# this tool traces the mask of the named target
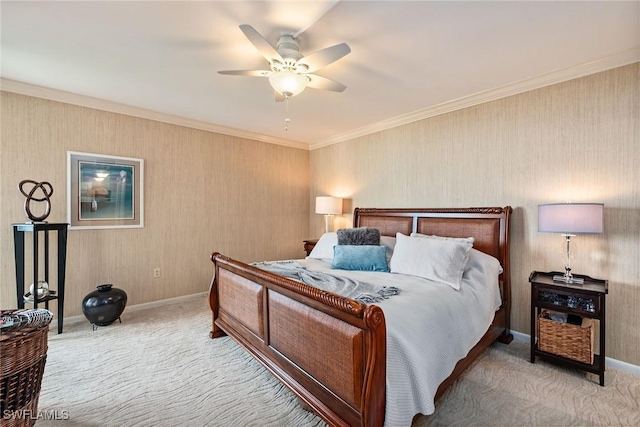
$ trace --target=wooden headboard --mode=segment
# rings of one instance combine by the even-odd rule
[[[444,208],[413,209],[409,208],[355,208],[354,213],[354,227],[368,227],[380,229],[381,235],[395,237],[397,232],[409,235],[413,232],[430,235],[435,235],[447,237],[474,238],[473,247],[498,259],[503,269],[500,279],[503,302],[506,309],[507,325],[510,312],[510,281],[509,232],[510,216],[513,209],[509,206],[504,207]]]
[[[506,272],[509,267],[509,249],[508,228],[512,208],[508,206],[503,208],[497,207],[412,209],[358,208],[354,209],[354,227],[368,227],[380,229],[381,235],[395,237],[397,232],[409,235],[413,232],[424,234],[451,237],[474,237],[475,241],[473,247],[498,259]]]

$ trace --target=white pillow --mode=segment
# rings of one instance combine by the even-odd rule
[[[324,233],[320,238],[307,258],[329,260],[333,260],[334,256],[334,246],[338,245],[337,232],[331,232],[327,233]]]
[[[392,273],[398,273],[416,276],[448,285],[457,290],[461,289],[460,284],[469,256],[469,252],[474,242],[474,238],[452,238],[435,236],[417,235],[407,236],[401,233],[396,234],[396,243],[389,266]]]
[[[396,244],[396,239],[395,237],[385,236],[381,236],[380,239],[380,244],[386,247],[386,255],[387,263],[389,262],[392,256],[394,248]]]
[[[490,286],[484,288],[483,292],[488,292],[493,295],[494,306],[497,310],[502,304],[502,300],[501,289],[498,283],[498,276],[503,273],[503,269],[498,259],[485,253],[472,248],[469,253],[469,259],[463,277],[471,279],[469,282],[473,287],[477,283],[482,283]],[[487,282],[491,277],[495,278],[493,282]],[[480,282],[477,281],[479,277]]]
[[[490,271],[495,271],[499,274],[503,273],[503,269],[498,259],[492,256],[478,250],[472,248],[469,253],[469,258],[466,269],[473,268],[477,268],[483,271],[489,270]]]

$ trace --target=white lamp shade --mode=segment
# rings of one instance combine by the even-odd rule
[[[538,206],[538,231],[543,232],[569,234],[596,234],[603,233],[603,217],[604,205],[600,203],[559,203],[557,204],[544,204]]]
[[[306,87],[309,80],[306,76],[289,71],[273,72],[269,77],[269,81],[274,90],[285,96],[294,96],[300,94]]]
[[[343,202],[342,198],[333,197],[329,196],[317,196],[316,199],[316,214],[342,214],[342,206]]]

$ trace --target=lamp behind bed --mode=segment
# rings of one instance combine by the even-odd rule
[[[333,215],[336,214],[342,214],[343,199],[335,197],[327,196],[317,196],[316,199],[316,214],[325,214],[325,233],[329,232],[331,227],[330,223]]]

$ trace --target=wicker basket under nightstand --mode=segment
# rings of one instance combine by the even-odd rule
[[[567,323],[563,323],[542,317],[542,315],[538,317],[538,346],[539,350],[561,356],[587,364],[593,364],[594,358],[594,327],[591,319],[584,318],[581,325],[576,325]]]

